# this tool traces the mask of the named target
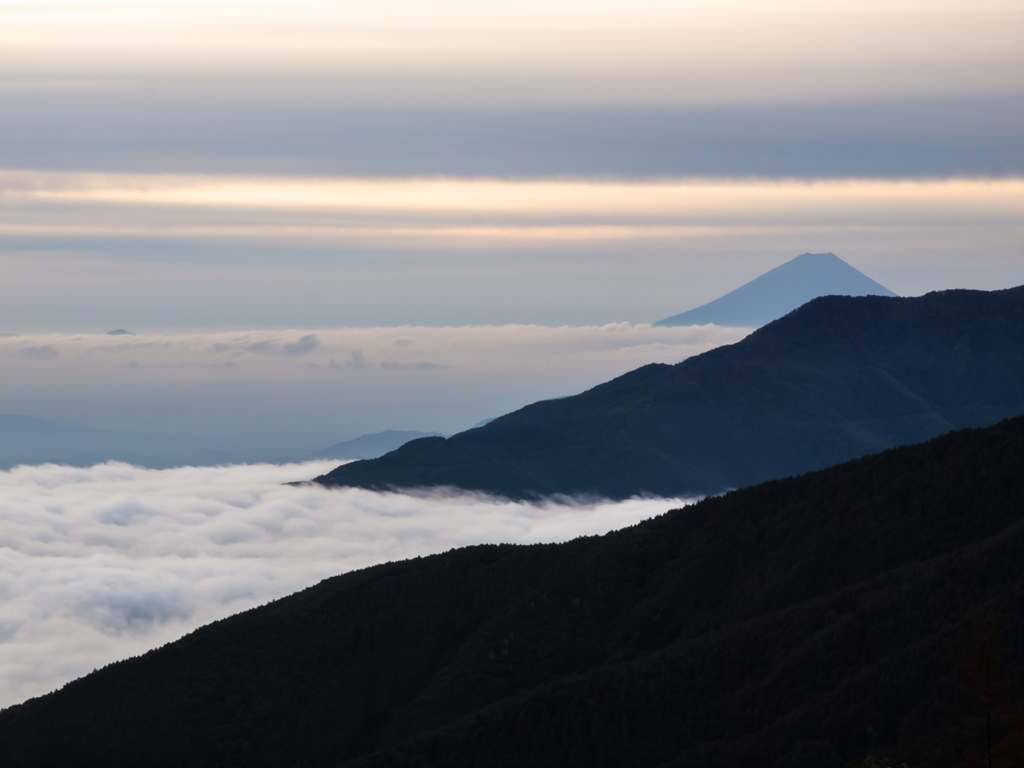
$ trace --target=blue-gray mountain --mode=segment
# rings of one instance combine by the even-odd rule
[[[871,279],[831,253],[817,254],[805,253],[747,283],[722,297],[696,308],[657,322],[657,326],[714,325],[737,327],[760,327],[783,316],[815,298],[828,295],[861,296],[873,295],[895,297],[895,293]]]
[[[378,459],[349,463],[315,480],[326,485],[386,489],[448,485],[524,499],[563,494],[626,498],[640,493],[671,497],[708,494],[818,469],[876,451],[929,438],[956,428],[985,425],[1024,412],[1024,286],[996,292],[953,290],[912,298],[830,296],[819,298],[737,342],[672,365],[650,364],[574,397],[536,403],[448,439],[437,437],[416,440]]]
[[[382,432],[364,435],[351,440],[340,442],[328,447],[312,453],[307,458],[311,460],[318,459],[367,459],[376,458],[397,449],[411,440],[427,437],[442,436],[437,432],[429,432],[386,430]]]

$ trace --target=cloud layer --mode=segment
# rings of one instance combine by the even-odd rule
[[[78,335],[47,334],[0,338],[0,400],[5,411],[76,422],[89,427],[235,439],[281,435],[306,435],[307,446],[295,459],[338,441],[386,429],[455,432],[541,399],[574,394],[650,362],[673,362],[744,337],[749,330],[714,327],[665,328],[617,323],[590,327],[503,326],[355,328],[198,334]]]
[[[335,100],[374,105],[442,104],[456,106],[615,105],[827,100],[971,92],[1019,92],[1021,9],[1010,2],[847,2],[813,3],[806,0],[707,2],[580,3],[409,2],[370,3],[260,3],[240,14],[235,3],[161,4],[37,3],[4,8],[0,28],[0,59],[7,88],[42,88],[69,81],[91,88],[119,88],[163,77],[163,91],[190,90],[194,101],[214,100],[225,94],[249,100],[269,92],[282,103]]]
[[[0,170],[0,196],[5,214],[0,226],[0,332],[28,333],[48,330],[292,328],[350,325],[446,325],[522,323],[589,325],[617,321],[650,322],[705,303],[803,252],[833,252],[901,296],[954,287],[1003,288],[1020,282],[1024,182],[1020,178],[915,180],[539,179],[528,180],[69,173]]]
[[[265,465],[149,470],[113,463],[82,469],[45,465],[0,472],[0,702],[4,707],[45,692],[105,664],[156,647],[206,623],[290,593],[330,576],[378,563],[429,554],[476,543],[561,541],[623,527],[680,505],[680,500],[636,499],[620,503],[521,505],[472,494],[410,496],[281,484],[322,474],[337,462],[281,466]]]

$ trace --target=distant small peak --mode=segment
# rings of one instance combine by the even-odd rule
[[[106,335],[117,336],[126,335],[130,335],[134,336],[135,334],[124,329],[117,329],[106,333]]]
[[[799,259],[819,259],[817,260],[829,259],[842,260],[831,252],[821,253],[811,253],[810,252],[801,254],[791,261]]]

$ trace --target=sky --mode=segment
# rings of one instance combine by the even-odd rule
[[[956,287],[992,290],[1024,283],[1024,7],[1016,2],[804,2],[800,0],[623,0],[505,3],[482,1],[215,2],[203,3],[0,2],[0,334],[13,334],[24,348],[62,347],[51,336],[97,335],[120,327],[176,348],[178,335],[275,332],[321,339],[332,329],[449,328],[451,346],[472,329],[530,326],[589,329],[627,322],[637,329],[711,300],[804,252],[832,252],[900,296]],[[10,362],[0,389],[0,412],[73,420],[90,427],[202,434],[246,422],[233,436],[301,432],[324,415],[321,372],[294,364],[293,395],[224,402],[222,371],[175,377],[181,396],[139,374],[130,386],[117,356],[62,354],[59,359]],[[573,393],[626,370],[618,359],[573,359],[575,376],[547,375],[539,357],[511,377],[519,397],[500,394],[498,353],[487,384],[452,359],[450,401],[427,403],[411,374],[391,371],[393,413],[350,399],[327,415],[325,431],[340,440],[388,428],[451,431],[542,397]],[[501,351],[510,334],[495,330],[487,345]],[[373,398],[342,387],[338,397]],[[247,422],[230,414],[251,405]]]
[[[0,273],[0,332],[209,331],[403,325],[594,324],[651,322],[706,302],[800,253],[831,251],[903,296],[949,287],[998,288],[1021,283],[1024,198],[1024,8],[1018,2],[846,2],[650,0],[643,2],[238,2],[204,3],[0,3]]]

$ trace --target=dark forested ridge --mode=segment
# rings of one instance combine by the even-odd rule
[[[737,342],[672,365],[650,364],[574,397],[540,402],[453,437],[416,440],[378,459],[350,463],[316,479],[320,483],[382,489],[446,485],[526,499],[560,493],[624,498],[641,493],[670,497],[707,494],[814,470],[897,445],[921,441],[953,429],[985,425],[1024,412],[1024,287],[1000,291],[944,291],[916,298],[823,296]]]
[[[210,625],[158,650],[102,669],[53,693],[0,712],[0,766],[362,766],[369,768],[428,766],[849,766],[869,755],[897,755],[911,765],[967,765],[986,756],[977,725],[990,713],[998,766],[1020,765],[1014,733],[1024,736],[1021,678],[1024,641],[1024,417],[981,429],[963,430],[795,478],[777,480],[710,499],[620,531],[557,545],[472,547],[341,575],[271,604]],[[987,711],[974,696],[982,667],[996,695]]]

